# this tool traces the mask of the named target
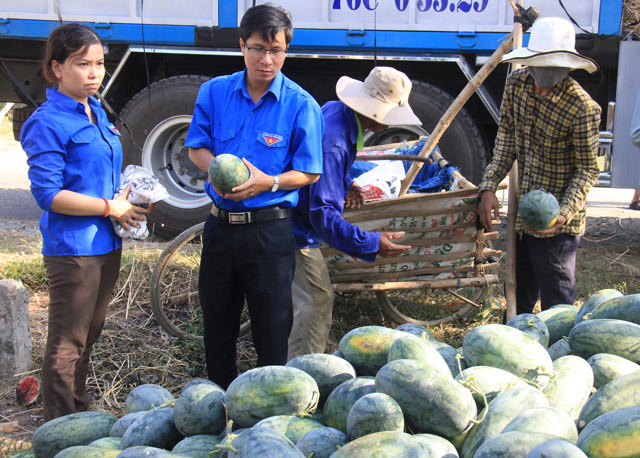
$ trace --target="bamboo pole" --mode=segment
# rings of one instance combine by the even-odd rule
[[[500,62],[502,56],[512,49],[514,32],[520,24],[516,23],[513,30],[505,39],[482,67],[467,84],[440,119],[418,156],[421,157],[428,157],[433,150],[444,133],[457,114],[466,102],[475,92],[487,77]],[[401,196],[405,195],[413,181],[422,167],[422,162],[414,162],[403,180],[399,194]]]
[[[515,160],[509,174],[508,196],[507,233],[507,263],[505,275],[506,317],[506,322],[517,315],[516,300],[516,238],[517,236],[515,228],[518,210],[518,169],[517,160]],[[513,49],[519,49],[522,45],[522,34],[523,36],[522,24],[515,22],[513,33],[514,37],[513,44]],[[512,72],[521,66],[518,64],[512,64]],[[517,9],[511,0],[510,2],[515,14],[517,14]],[[519,5],[523,6],[523,0],[516,0]]]

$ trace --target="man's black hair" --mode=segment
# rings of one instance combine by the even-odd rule
[[[284,31],[286,46],[290,44],[293,34],[293,27],[291,17],[287,11],[268,3],[267,4],[259,5],[249,8],[243,16],[240,25],[240,37],[246,43],[247,39],[253,34],[257,32],[263,40],[269,42],[273,41],[278,33]]]

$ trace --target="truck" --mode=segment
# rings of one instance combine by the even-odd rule
[[[155,235],[168,238],[205,219],[211,203],[203,188],[208,176],[191,162],[184,144],[199,86],[210,78],[244,69],[238,30],[240,19],[249,7],[267,2],[252,0],[183,0],[179,5],[170,0],[3,0],[0,6],[0,100],[25,104],[13,111],[14,135],[18,138],[21,125],[37,105],[45,100],[45,84],[39,67],[44,43],[49,33],[61,23],[78,22],[93,27],[105,42],[107,75],[100,92],[104,105],[122,133],[124,164],[140,164],[154,173],[167,189],[171,197],[159,203],[149,219]],[[395,143],[429,134],[451,102],[513,28],[513,12],[508,0],[271,0],[292,14],[294,34],[282,72],[306,89],[320,104],[335,98],[335,83],[342,74],[363,80],[374,65],[394,66],[412,78],[411,106],[422,121],[422,127],[394,126],[366,138],[367,145]],[[637,153],[626,135],[613,135],[614,125],[628,125],[633,95],[640,89],[636,76],[640,68],[634,57],[640,54],[635,34],[623,35],[622,21],[624,0],[528,0],[544,16],[559,16],[571,20],[577,29],[577,51],[598,61],[602,70],[592,75],[579,71],[571,73],[603,108],[601,152],[606,163],[599,184],[635,188],[639,173],[631,154]],[[509,66],[501,64],[475,93],[439,141],[440,152],[470,180],[477,183],[490,156],[498,124],[500,102]]]

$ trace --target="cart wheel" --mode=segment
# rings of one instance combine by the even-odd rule
[[[434,326],[448,323],[456,319],[465,317],[476,308],[443,289],[415,289],[417,290],[393,291],[380,291],[376,292],[378,303],[386,315],[394,321],[401,324],[408,323],[419,324],[425,326]],[[487,286],[482,287],[468,287],[455,289],[454,292],[478,304],[482,301],[487,292]]]
[[[150,288],[150,301],[154,318],[166,332],[175,337],[182,337],[197,340],[202,340],[203,332],[202,315],[198,293],[198,276],[202,244],[203,222],[184,231],[171,241],[161,254],[152,272]],[[250,334],[250,324],[246,302],[241,317],[239,336],[247,339]]]

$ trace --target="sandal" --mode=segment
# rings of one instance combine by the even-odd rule
[[[640,210],[640,200],[635,200],[629,204],[629,208],[633,210]]]

